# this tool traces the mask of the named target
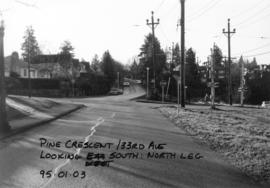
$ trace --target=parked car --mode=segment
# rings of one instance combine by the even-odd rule
[[[143,82],[140,80],[136,80],[134,81],[138,84],[141,84]]]
[[[123,86],[130,86],[130,83],[128,82],[123,82]]]
[[[111,95],[118,95],[123,94],[123,90],[121,89],[116,88],[112,88],[109,93]]]

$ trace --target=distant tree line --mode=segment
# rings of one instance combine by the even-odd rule
[[[168,83],[170,78],[170,84],[168,90],[168,94],[174,99],[177,95],[177,80],[179,77],[180,53],[179,45],[177,43],[171,50],[171,55],[169,59],[168,56],[161,47],[159,40],[157,38],[153,38],[152,34],[148,34],[145,39],[140,49],[139,57],[139,61],[134,60],[130,67],[130,76],[135,79],[141,79],[146,87],[147,77],[147,66],[149,70],[150,87],[152,93],[151,98],[160,98],[161,89],[159,82],[163,80]],[[210,60],[200,65],[196,61],[196,52],[191,47],[185,51],[185,72],[186,94],[186,99],[189,101],[203,99],[206,94],[210,94],[210,87],[207,86],[210,81]],[[245,95],[245,103],[252,104],[261,104],[262,101],[270,101],[270,64],[268,70],[261,70],[255,58],[250,62],[246,60],[244,63],[246,72],[245,77],[245,86],[246,90]],[[217,45],[213,50],[212,57],[215,67],[215,80],[218,84],[216,91],[216,98],[217,102],[228,102],[228,62],[224,57],[221,49]],[[231,73],[233,102],[235,103],[239,103],[240,99],[239,89],[241,80],[241,63],[242,57],[239,61],[231,63]],[[153,95],[153,84],[154,72],[155,70],[157,95]],[[155,62],[153,65],[153,55],[154,55]],[[203,75],[201,69],[205,70]],[[153,48],[153,39],[154,41],[154,51]]]

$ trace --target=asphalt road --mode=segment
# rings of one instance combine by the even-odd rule
[[[206,146],[199,143],[191,136],[186,135],[184,131],[176,127],[160,114],[157,108],[160,104],[137,103],[128,99],[141,95],[143,91],[137,87],[132,86],[126,89],[124,95],[95,98],[61,99],[65,101],[84,104],[88,106],[70,115],[46,125],[31,130],[0,142],[0,188],[11,187],[25,188],[38,187],[105,188],[110,187],[121,188],[134,187],[138,188],[176,187],[181,188],[190,187],[197,187],[201,188],[212,187],[237,188],[262,187],[251,180],[237,169],[233,167],[217,153],[213,152]],[[68,140],[86,143],[102,143],[105,148],[67,148],[65,145]],[[82,158],[77,159],[45,159],[41,157],[63,153],[76,154]],[[109,166],[85,166],[91,162],[91,157],[95,157],[94,161],[108,161]],[[119,153],[127,158],[108,158],[121,155]],[[157,159],[151,154],[156,154]],[[50,142],[50,147],[46,143]],[[101,155],[92,155],[97,153]]]

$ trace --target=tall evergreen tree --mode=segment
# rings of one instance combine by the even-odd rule
[[[63,72],[65,76],[65,77],[69,79],[71,82],[75,77],[75,71],[73,71],[77,68],[72,65],[74,65],[73,62],[72,58],[74,55],[73,50],[74,52],[74,47],[72,45],[70,41],[65,41],[61,44],[60,49],[60,55],[62,55],[62,57],[59,62],[62,74]]]
[[[101,69],[103,72],[107,77],[111,86],[112,86],[112,85],[115,81],[116,77],[115,72],[115,63],[109,51],[106,51],[103,55],[101,65]]]
[[[135,59],[130,67],[130,71],[133,79],[137,79],[138,78],[138,74],[139,68],[137,62],[136,63]]]
[[[101,71],[101,67],[99,66],[101,66],[101,62],[100,61],[97,54],[95,54],[91,62],[91,67],[93,70],[97,72]]]
[[[173,57],[173,61],[174,67],[175,67],[180,64],[180,48],[178,43],[177,42],[173,50],[173,55],[172,53]]]
[[[34,28],[33,30],[32,26],[28,26],[25,32],[24,38],[23,36],[24,42],[23,42],[21,47],[22,51],[22,56],[24,60],[24,61],[29,62],[29,59],[31,62],[31,59],[37,55],[40,55],[42,53],[40,49],[36,38],[34,32]]]
[[[223,57],[222,51],[216,44],[215,47],[213,50],[213,57],[214,63],[216,67],[220,67],[222,65],[222,61]]]
[[[156,79],[156,86],[159,87],[159,83],[163,78],[164,80],[164,72],[167,68],[166,67],[166,56],[165,52],[161,49],[161,46],[159,41],[155,36],[154,41],[154,45],[155,49],[153,51],[153,47],[152,43],[153,39],[153,36],[150,32],[145,38],[144,43],[140,49],[141,51],[139,55],[141,58],[140,57],[139,68],[139,73],[144,81],[145,83],[146,81],[146,69],[148,66],[150,70],[149,73],[150,80],[153,79],[154,75],[154,71],[155,71]],[[155,61],[153,65],[153,57],[154,53],[152,52],[155,52]]]
[[[67,54],[72,56],[73,58],[74,54],[74,48],[71,43],[71,42],[66,40],[66,41],[63,42],[60,48],[61,51],[59,52],[62,54]]]
[[[198,71],[198,66],[196,63],[196,55],[193,49],[191,48],[189,48],[186,53],[186,63],[185,76],[185,80],[187,88],[187,99],[189,99],[189,100],[194,97],[197,97],[201,95],[200,88],[200,82],[201,84],[200,77]]]

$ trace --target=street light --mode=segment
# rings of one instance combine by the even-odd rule
[[[149,96],[149,67],[145,68],[147,69],[147,99]]]
[[[0,29],[0,87],[0,98],[1,96],[0,105],[0,128],[1,132],[6,132],[10,130],[10,127],[7,120],[6,105],[6,99],[5,80],[5,75],[4,56],[4,22],[2,19]]]

